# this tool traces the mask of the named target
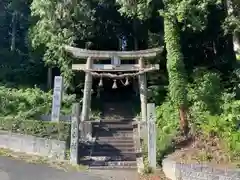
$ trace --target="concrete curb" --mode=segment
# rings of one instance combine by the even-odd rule
[[[164,171],[166,177],[172,180],[240,180],[240,169],[220,169],[208,166],[207,164],[188,164],[178,163],[173,160],[169,159],[171,158],[167,158],[162,161],[163,173]]]

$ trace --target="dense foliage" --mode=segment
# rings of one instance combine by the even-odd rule
[[[72,77],[71,68],[71,58],[67,57],[66,53],[64,51],[63,47],[66,45],[73,45],[75,41],[79,38],[83,39],[91,33],[90,29],[93,22],[93,15],[94,11],[89,8],[89,1],[82,0],[82,1],[55,2],[50,0],[46,1],[33,0],[31,7],[31,15],[37,19],[37,23],[33,26],[30,32],[31,41],[34,48],[41,47],[41,46],[45,47],[45,52],[43,57],[46,64],[59,67],[62,74],[65,80],[65,86],[69,86]],[[48,11],[45,10],[48,9]]]
[[[175,5],[172,1],[166,2],[170,8],[164,7],[164,1],[153,0],[127,1],[84,0],[78,1],[73,0],[65,2],[56,2],[51,0],[43,1],[28,0],[28,1],[7,0],[2,2],[0,20],[1,24],[0,31],[1,36],[0,39],[1,69],[0,78],[1,82],[17,85],[32,86],[36,84],[43,86],[47,84],[47,67],[54,68],[53,75],[58,75],[60,71],[64,76],[66,86],[70,86],[73,75],[70,66],[72,59],[65,54],[63,50],[63,44],[73,45],[84,48],[90,44],[87,48],[102,49],[119,49],[119,38],[125,37],[127,44],[127,49],[130,50],[138,48],[141,49],[162,45],[164,37],[163,18],[159,16],[159,10],[161,10],[161,15],[175,17],[179,23],[179,28],[181,39],[181,47],[187,71],[191,71],[196,66],[206,66],[228,71],[232,66],[228,65],[227,70],[225,65],[230,64],[234,61],[231,44],[231,38],[225,34],[237,33],[239,29],[238,21],[239,13],[238,14],[239,4],[237,1],[233,1],[233,7],[234,11],[226,17],[226,7],[222,4],[214,0],[202,1],[176,1]],[[163,71],[157,76],[167,76],[165,69],[165,57],[162,57],[161,66]],[[167,83],[163,80],[154,80],[153,84]],[[79,84],[84,80],[82,75],[74,83]],[[194,30],[205,30],[201,33]],[[121,13],[128,16],[121,16]],[[208,4],[213,4],[210,8]]]
[[[47,114],[51,114],[52,102],[52,93],[50,92],[47,93],[43,91],[38,88],[16,89],[12,88],[7,88],[3,86],[0,86],[0,116],[2,117],[9,116],[22,118],[29,119],[39,118],[40,115]],[[67,114],[67,115],[71,114],[71,108],[72,104],[75,100],[75,96],[73,95],[70,96],[65,94],[64,93],[62,103],[61,114]]]
[[[224,140],[224,142],[229,152],[231,152],[234,158],[236,158],[239,156],[240,148],[239,140],[240,136],[239,126],[240,120],[239,122],[240,110],[239,112],[240,105],[240,101],[236,98],[236,94],[234,91],[230,91],[224,90],[220,82],[220,78],[218,74],[214,72],[208,72],[198,72],[196,76],[196,80],[199,84],[194,83],[190,89],[189,97],[191,104],[191,109],[192,123],[194,123],[198,129],[202,131],[202,132],[206,138],[216,136]]]
[[[194,82],[189,84],[188,89],[189,110],[190,124],[193,129],[194,133],[199,133],[207,139],[217,136],[219,138],[223,140],[223,145],[226,149],[226,152],[229,152],[232,159],[236,161],[239,156],[240,148],[239,140],[240,136],[239,127],[239,118],[240,114],[239,110],[240,106],[240,101],[235,97],[235,93],[224,90],[224,89],[220,82],[220,77],[218,73],[214,72],[210,72],[201,70],[197,70],[194,75]],[[169,150],[174,148],[173,140],[178,133],[178,121],[179,115],[176,109],[172,104],[170,100],[166,99],[166,101],[162,105],[157,108],[157,113],[158,119],[157,123],[158,129],[158,144],[159,142],[158,151],[158,157],[159,162]]]

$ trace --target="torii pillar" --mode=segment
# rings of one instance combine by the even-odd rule
[[[92,76],[90,72],[86,72],[85,75],[85,82],[83,95],[82,110],[81,117],[81,121],[88,121],[90,116],[91,97],[92,83]],[[86,67],[87,69],[91,69],[93,64],[91,56],[90,58],[89,56],[87,60]]]
[[[141,115],[142,121],[146,122],[147,120],[147,84],[146,73],[142,73],[144,74],[139,75],[139,90],[140,94],[141,108]],[[142,58],[139,59],[139,63],[140,73],[143,70],[145,65],[144,64],[144,59]]]

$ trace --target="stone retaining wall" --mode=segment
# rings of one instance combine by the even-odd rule
[[[184,164],[178,163],[168,158],[164,159],[162,164],[164,173],[165,173],[166,177],[172,180],[240,180],[240,169],[220,169],[208,166],[209,165],[203,164]]]
[[[65,160],[66,142],[62,141],[49,139],[34,137],[34,136],[12,133],[4,131],[0,131],[0,148],[4,148],[19,152],[23,152],[29,154],[42,156],[57,160]]]

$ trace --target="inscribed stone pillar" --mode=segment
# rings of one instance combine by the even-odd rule
[[[92,82],[92,76],[90,72],[86,72],[85,79],[84,92],[83,97],[82,112],[81,117],[81,121],[85,121],[89,120],[90,108],[91,104],[90,100],[91,102],[91,98]],[[91,69],[92,67],[93,62],[92,61],[91,57],[90,56],[87,60],[86,67],[87,70]]]
[[[79,131],[80,115],[80,107],[79,103],[74,103],[76,104],[73,104],[72,112],[71,127],[71,137],[70,154],[70,163],[73,164],[78,164],[78,153],[79,137]]]
[[[139,75],[139,87],[140,93],[141,109],[141,113],[142,121],[146,122],[147,118],[147,86],[146,73]],[[139,61],[139,67],[141,72],[141,68],[143,71],[144,66],[144,62],[143,58],[140,58]]]
[[[156,168],[156,136],[156,119],[155,104],[151,103],[147,104],[147,113],[148,135],[148,158],[149,166],[155,170]]]
[[[59,122],[60,118],[60,113],[62,97],[63,91],[62,93],[63,89],[63,80],[62,76],[55,76],[54,85],[54,89],[52,103],[52,104],[51,121],[55,122]]]

